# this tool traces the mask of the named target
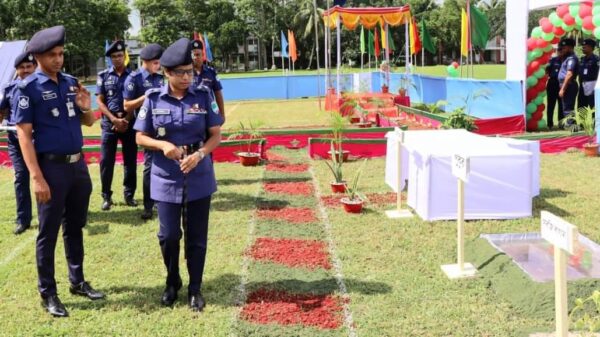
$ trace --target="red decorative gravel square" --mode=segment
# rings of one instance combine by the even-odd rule
[[[337,207],[341,204],[340,199],[341,199],[346,196],[344,195],[346,194],[338,194],[334,195],[330,195],[322,196],[321,199],[325,207],[333,208]]]
[[[307,196],[313,194],[313,189],[312,184],[305,182],[266,182],[264,185],[265,191],[272,193],[286,194],[293,195],[303,195]]]
[[[262,324],[268,324],[277,323],[283,325],[298,325],[309,326],[324,329],[338,329],[342,324],[342,306],[336,297],[329,295],[291,294],[281,291],[260,289],[248,295],[246,306],[243,307],[241,314],[242,319],[255,323]]]
[[[259,218],[264,219],[268,219],[281,220],[296,224],[303,223],[317,222],[318,220],[313,210],[309,208],[277,207],[270,207],[258,209],[257,214]]]
[[[305,172],[309,169],[307,164],[291,164],[283,162],[273,162],[275,163],[271,163],[267,164],[266,169],[270,171],[275,171],[289,173],[294,173]]]
[[[384,206],[395,205],[397,201],[396,198],[396,193],[392,192],[387,193],[372,193],[364,195],[367,197],[366,204],[369,204],[377,206]],[[321,196],[321,200],[325,207],[335,208],[341,205],[340,199],[346,196],[343,194],[336,194],[332,195]],[[406,200],[405,195],[402,195],[402,200],[405,201]]]
[[[313,240],[288,239],[268,238],[258,238],[249,252],[250,256],[256,260],[272,262],[285,265],[289,267],[303,267],[312,269],[319,268],[330,269],[331,265],[328,256],[326,244],[325,242]]]
[[[266,155],[268,159],[270,162],[277,161],[286,161],[287,159],[287,158],[274,152],[268,151]]]

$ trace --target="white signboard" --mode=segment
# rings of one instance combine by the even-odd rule
[[[571,224],[547,211],[541,211],[541,234],[543,238],[551,243],[556,247],[561,248],[569,254],[574,254],[576,240],[578,233],[577,227]]]
[[[405,138],[405,134],[403,130],[397,127],[394,130],[398,139],[398,140],[400,143],[404,143]]]
[[[467,156],[456,154],[452,155],[452,174],[459,179],[465,182],[468,182],[468,177],[470,170],[470,160]]]

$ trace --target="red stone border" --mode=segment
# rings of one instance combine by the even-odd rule
[[[285,265],[289,267],[302,267],[312,269],[320,268],[331,269],[326,243],[321,241],[311,240],[290,239],[270,238],[258,238],[250,250],[249,255],[256,260],[276,263]]]

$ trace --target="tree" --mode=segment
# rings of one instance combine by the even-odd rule
[[[505,37],[506,33],[506,4],[505,0],[480,0],[478,6],[484,11],[487,16],[490,23],[490,37],[500,36]]]
[[[239,0],[235,2],[238,13],[245,21],[249,31],[259,40],[261,58],[259,62],[259,67],[267,67],[267,62],[266,43],[270,40],[274,42],[277,35],[278,37],[279,28],[275,19],[277,8],[279,5],[278,1],[268,0]]]
[[[322,27],[323,25],[321,18],[325,10],[322,7],[322,1],[317,1],[316,17],[315,15],[314,0],[301,0],[300,2],[299,9],[295,15],[293,21],[295,26],[300,34],[297,34],[297,41],[299,46],[305,41],[309,43],[312,39],[312,46],[307,68],[310,69],[317,44],[324,35]],[[317,39],[315,39],[315,21],[317,21]]]
[[[208,15],[204,19],[205,25],[211,32],[209,35],[209,41],[216,54],[220,54],[223,60],[224,65],[229,68],[232,62],[231,58],[231,54],[237,52],[238,45],[243,44],[247,32],[244,22],[236,16],[235,7],[231,2],[224,0],[211,1],[207,10]]]
[[[140,12],[142,26],[140,32],[140,40],[145,43],[158,43],[165,48],[179,38],[184,37],[190,37],[192,23],[188,22],[180,1],[164,0],[135,0],[134,5]]]

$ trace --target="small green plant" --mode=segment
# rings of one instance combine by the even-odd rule
[[[341,154],[342,148],[343,132],[349,123],[348,119],[339,112],[335,111],[331,112],[329,121],[332,132],[332,137],[333,143],[335,147],[335,151],[340,152]]]
[[[331,156],[331,163],[328,161],[325,162],[334,176],[335,183],[342,183],[344,182],[343,177],[342,166],[343,160],[339,160],[341,156],[335,155],[334,141],[331,141],[330,146],[332,155]]]
[[[468,131],[472,131],[477,129],[477,126],[475,125],[474,118],[470,116],[465,113],[465,108],[461,107],[454,110],[447,119],[446,119],[442,125],[443,129],[464,129]]]
[[[429,104],[426,104],[427,110],[432,113],[436,114],[446,112],[441,108],[448,104],[448,102],[444,100],[438,100],[437,102]]]
[[[412,88],[416,90],[417,88],[410,75],[408,74],[402,74],[398,76],[400,76],[399,85],[399,89],[400,93],[404,92],[405,95],[411,87]]]
[[[355,173],[355,174],[350,182],[350,183],[346,188],[346,194],[347,198],[351,201],[356,201],[365,200],[366,198],[359,191],[358,185],[359,183],[360,177],[365,166],[367,161],[367,159],[365,159],[359,168]]]
[[[562,126],[567,126],[574,123],[577,127],[572,129],[574,130],[580,127],[587,136],[592,137],[595,135],[595,118],[594,116],[595,112],[595,108],[587,107],[581,107],[572,114],[568,116],[560,122],[564,125]]]
[[[589,333],[590,337],[595,332],[600,331],[600,291],[596,290],[586,299],[577,298],[575,302],[575,306],[572,310],[569,316],[572,325],[575,330]]]
[[[491,95],[492,91],[486,88],[484,88],[475,91],[469,94],[465,97],[460,98],[464,104],[462,106],[466,112],[466,114],[470,116],[471,114],[472,103],[477,100],[480,99],[484,99],[489,100],[489,96]]]
[[[252,143],[256,140],[262,137],[263,133],[260,129],[265,124],[261,121],[248,121],[246,125],[240,121],[237,128],[233,130],[235,131],[227,139],[234,140],[240,140],[245,147],[247,153],[252,153]]]

